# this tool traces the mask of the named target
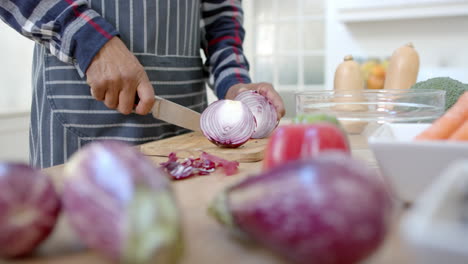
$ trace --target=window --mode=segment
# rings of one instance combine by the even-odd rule
[[[250,6],[253,10],[248,18],[253,22],[250,29],[253,33],[250,50],[251,74],[256,82],[264,81],[273,83],[278,91],[289,91],[322,88],[324,83],[325,43],[324,5],[325,1],[321,0],[254,0]]]

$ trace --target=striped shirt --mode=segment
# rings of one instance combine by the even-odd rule
[[[99,13],[91,9],[87,0],[0,0],[0,18],[21,34],[43,45],[55,56],[62,61],[74,65],[81,77],[85,78],[85,73],[94,56],[108,40],[119,34],[114,25],[105,20]],[[202,46],[207,58],[206,65],[211,74],[210,83],[219,98],[223,98],[230,87],[238,83],[249,83],[250,79],[248,74],[249,64],[243,53],[242,45],[245,34],[243,27],[243,15],[241,0],[202,0],[202,19],[201,24]]]

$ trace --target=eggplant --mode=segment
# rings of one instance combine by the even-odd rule
[[[359,262],[373,253],[383,241],[387,233],[392,213],[393,204],[388,187],[378,174],[346,153],[329,151],[313,158],[288,162],[247,178],[236,184],[227,188],[217,195],[209,209],[210,213],[232,233],[249,240],[257,242],[295,263],[302,264],[350,264]]]
[[[0,165],[0,186],[2,190],[0,193],[0,257],[5,258],[22,257],[30,254],[46,239],[47,239],[55,227],[61,207],[61,202],[50,178],[39,170],[22,163],[10,162],[2,162]]]
[[[90,143],[73,155],[65,167],[63,193],[64,212],[70,221],[71,225],[80,238],[87,246],[100,252],[114,262],[138,264],[153,263],[177,263],[183,251],[181,227],[179,210],[169,182],[169,176],[135,148],[127,144],[115,141],[100,141]]]

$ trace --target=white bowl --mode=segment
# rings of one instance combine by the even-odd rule
[[[415,204],[403,218],[401,228],[403,240],[410,253],[415,257],[416,263],[425,264],[437,264],[441,263],[460,264],[464,264],[468,263],[468,199],[468,160],[456,162],[443,172],[439,178],[416,200]]]
[[[414,141],[414,137],[427,128],[431,124],[406,124],[388,123],[378,128],[368,139],[369,147],[373,152],[380,168],[385,176],[390,182],[396,192],[397,197],[407,202],[413,202],[426,188],[432,181],[436,179],[445,168],[452,162],[459,159],[468,158],[468,143],[462,142],[434,141]]]

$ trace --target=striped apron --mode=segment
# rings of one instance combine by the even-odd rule
[[[102,139],[111,139],[124,141],[133,144],[138,144],[180,134],[188,131],[179,127],[154,119],[151,115],[141,116],[135,114],[123,115],[115,110],[108,109],[103,102],[97,101],[90,95],[90,88],[80,76],[74,66],[63,63],[53,56],[42,46],[36,45],[34,52],[33,69],[33,96],[31,116],[30,143],[30,161],[33,166],[42,168],[64,163],[79,148],[92,141]],[[200,0],[89,0],[91,7],[113,24],[120,33],[122,39],[143,65],[154,88],[155,94],[200,112],[207,106],[205,83],[206,76],[200,54]]]

